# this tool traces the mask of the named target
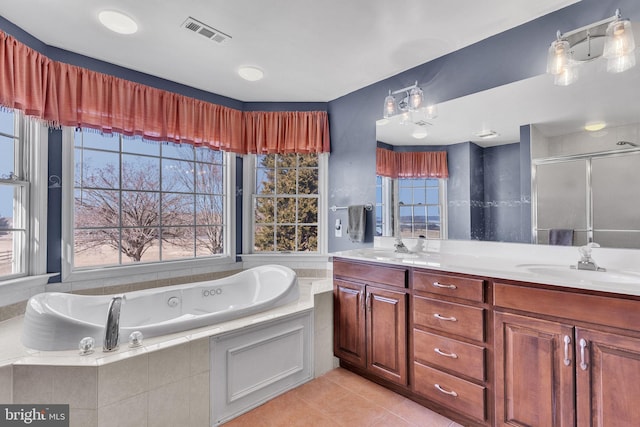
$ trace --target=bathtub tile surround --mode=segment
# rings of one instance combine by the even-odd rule
[[[331,279],[299,279],[301,296],[298,302],[243,318],[185,332],[146,339],[142,347],[133,350],[121,344],[120,349],[112,353],[104,353],[99,350],[89,356],[79,356],[76,350],[62,351],[35,351],[24,348],[20,342],[23,317],[16,317],[0,323],[0,397],[0,401],[10,403],[33,403],[34,396],[55,403],[70,403],[71,426],[109,427],[114,426],[174,426],[210,427],[210,336],[250,327],[268,319],[273,320],[306,310],[315,309],[314,305],[318,300],[323,313],[317,313],[318,318],[326,319],[331,311]],[[321,366],[332,366],[332,355],[328,359]],[[320,342],[316,333],[314,342]],[[332,348],[325,343],[324,348]]]

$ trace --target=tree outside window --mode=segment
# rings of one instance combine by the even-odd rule
[[[195,148],[189,145],[162,144],[100,135],[84,132],[76,132],[74,233],[75,255],[74,263],[76,267],[174,260],[216,255],[224,253],[224,154],[205,148]]]
[[[256,169],[256,189],[254,197],[254,252],[318,252],[318,205],[319,201],[318,182],[318,154],[271,154],[257,156]]]

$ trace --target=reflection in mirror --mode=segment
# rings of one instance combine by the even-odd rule
[[[378,144],[397,151],[447,151],[450,175],[445,186],[443,220],[448,226],[448,238],[548,244],[549,229],[574,229],[572,244],[579,245],[591,240],[608,247],[640,248],[640,192],[636,191],[634,173],[638,168],[640,133],[640,67],[616,74],[606,73],[606,61],[601,58],[581,65],[579,80],[570,86],[555,86],[551,76],[541,75],[439,104],[439,115],[425,125],[428,135],[423,140],[411,137],[416,123],[402,124],[394,117],[376,122]],[[591,132],[585,131],[585,126],[594,122],[605,123],[604,129]],[[398,225],[393,221],[385,228],[379,228],[379,234],[391,235]],[[493,131],[498,134],[491,139],[483,139],[476,135]],[[384,200],[378,200],[378,215],[383,213]],[[573,173],[582,174],[582,181],[572,181]],[[400,205],[388,200],[395,210]],[[616,144],[625,140],[632,144]],[[587,178],[586,169],[592,170]]]

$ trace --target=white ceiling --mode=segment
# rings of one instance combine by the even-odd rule
[[[399,0],[146,0],[1,0],[0,15],[47,44],[242,101],[326,102],[571,4],[579,0]],[[112,9],[124,12],[136,20],[141,28],[137,34],[126,36],[110,32],[99,24],[97,14],[102,9]],[[224,44],[217,44],[180,26],[190,16],[231,36]],[[258,82],[245,82],[235,72],[241,65],[253,65],[264,69],[265,78]]]

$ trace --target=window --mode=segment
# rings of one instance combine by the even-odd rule
[[[423,236],[436,239],[443,238],[443,226],[444,218],[442,213],[443,199],[443,190],[444,180],[429,178],[408,178],[398,180],[399,229],[401,237],[416,237]]]
[[[19,114],[11,111],[0,111],[0,279],[23,276],[27,274],[28,232],[28,196],[29,184],[27,180],[27,143],[22,141],[20,133],[22,119]]]
[[[253,197],[253,252],[259,253],[272,252],[319,252],[319,210],[320,196],[319,175],[321,154],[270,154],[255,156],[255,185]]]
[[[124,138],[119,135],[108,136],[85,130],[77,130],[74,137],[74,251],[73,266],[77,268],[189,259],[225,254],[226,213],[225,206],[226,166],[224,153],[206,148],[195,148],[190,145],[163,144],[143,141],[137,138]]]

